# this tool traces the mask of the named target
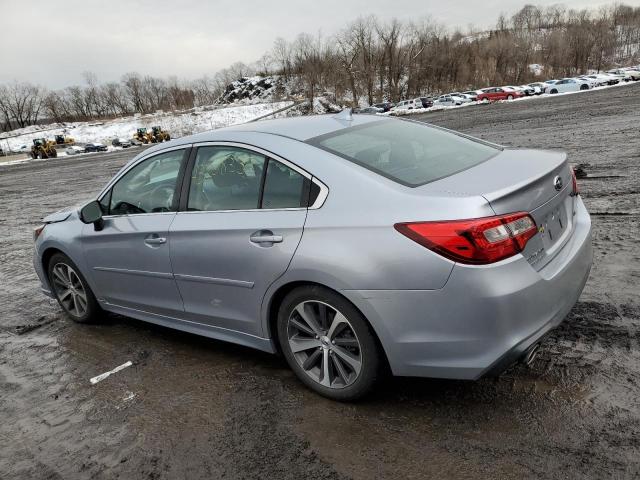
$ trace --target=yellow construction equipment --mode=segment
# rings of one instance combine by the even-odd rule
[[[155,126],[153,127],[152,128],[152,133],[154,137],[156,143],[157,142],[169,141],[171,138],[169,132],[165,131],[159,126]]]
[[[143,144],[154,143],[155,143],[155,138],[151,132],[148,132],[146,128],[138,128],[136,132],[133,136],[134,139],[143,143]]]
[[[44,138],[33,139],[33,145],[31,149],[31,157],[40,159],[53,158],[57,157],[57,151],[55,148],[55,141],[49,141]]]
[[[61,134],[59,135],[55,135],[55,143],[58,145],[67,145],[74,144],[75,142],[73,138]]]

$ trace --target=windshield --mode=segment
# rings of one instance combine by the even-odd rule
[[[499,152],[499,148],[439,128],[416,122],[401,120],[387,120],[341,130],[310,139],[308,143],[328,151],[404,185],[414,187],[446,177],[484,162]]]

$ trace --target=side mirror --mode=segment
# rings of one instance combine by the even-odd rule
[[[80,219],[83,223],[88,224],[94,224],[95,231],[101,231],[104,225],[104,221],[102,217],[102,209],[98,201],[95,200],[85,205],[80,211]]]

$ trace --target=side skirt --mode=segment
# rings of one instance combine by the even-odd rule
[[[109,303],[105,301],[99,302],[105,310],[147,322],[178,330],[249,347],[269,353],[276,353],[271,340],[228,329],[153,313]]]

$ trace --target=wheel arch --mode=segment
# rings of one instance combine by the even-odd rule
[[[274,352],[281,354],[281,350],[278,337],[277,321],[278,311],[280,306],[286,295],[298,287],[307,286],[318,286],[330,290],[341,297],[352,305],[362,316],[370,327],[376,341],[383,355],[382,361],[387,369],[390,369],[390,364],[385,347],[380,338],[380,336],[372,323],[361,309],[337,289],[325,284],[316,281],[298,280],[293,280],[278,286],[276,290],[270,295],[266,303],[266,319],[265,332],[272,344]]]

